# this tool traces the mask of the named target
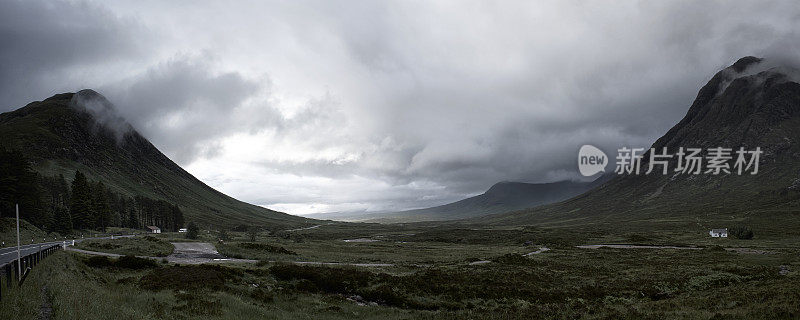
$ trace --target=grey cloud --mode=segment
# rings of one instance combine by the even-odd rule
[[[80,89],[88,80],[79,76],[87,69],[123,61],[136,61],[143,52],[142,45],[147,45],[152,38],[146,39],[138,36],[146,33],[145,29],[134,21],[119,18],[109,11],[97,5],[81,2],[8,0],[0,5],[0,110],[11,110],[34,100],[40,100],[56,93]]]
[[[279,175],[286,181],[251,181],[218,168],[206,173],[222,186],[247,183],[247,187],[231,188],[255,203],[365,203],[365,207],[398,209],[437,204],[480,192],[501,180],[539,182],[578,178],[574,157],[581,144],[594,144],[611,154],[620,146],[648,146],[682,117],[701,86],[717,71],[745,55],[762,56],[777,63],[795,63],[800,52],[800,10],[793,1],[744,1],[575,3],[559,1],[487,3],[466,1],[446,3],[368,1],[345,4],[320,1],[266,2],[253,7],[232,3],[221,12],[212,1],[183,9],[170,2],[123,3],[33,2],[10,1],[0,7],[0,101],[11,108],[53,93],[85,87],[96,88],[114,102],[124,117],[166,153],[185,166],[203,159],[227,159],[226,138],[238,135],[254,136],[252,159],[240,160],[251,169]],[[329,179],[343,185],[338,188],[320,189],[312,178]],[[302,156],[282,157],[295,151]]]
[[[787,31],[797,27],[797,10],[786,1],[767,4],[707,2],[701,3],[671,3],[643,3],[635,7],[631,15],[617,21],[605,21],[602,14],[609,13],[609,20],[617,18],[611,11],[625,11],[610,5],[585,20],[602,26],[596,30],[583,30],[586,36],[561,48],[556,35],[553,45],[531,48],[527,73],[504,76],[498,68],[499,78],[470,77],[481,73],[449,78],[447,72],[433,73],[424,68],[426,62],[442,57],[409,54],[421,49],[412,45],[426,44],[427,36],[434,34],[447,44],[460,36],[458,32],[474,32],[472,25],[449,34],[446,27],[433,26],[437,33],[418,33],[419,40],[398,44],[396,39],[408,39],[404,34],[396,35],[390,21],[405,17],[390,16],[368,30],[376,34],[392,34],[379,41],[369,38],[368,46],[356,39],[348,39],[351,47],[369,68],[398,77],[401,84],[407,73],[437,77],[432,79],[415,76],[416,85],[410,93],[388,107],[390,114],[399,113],[400,121],[389,122],[393,132],[405,132],[412,141],[417,132],[424,131],[430,138],[422,142],[421,152],[413,155],[408,179],[428,178],[461,190],[477,190],[501,179],[540,181],[555,177],[565,178],[564,172],[574,172],[574,151],[582,143],[592,142],[609,149],[624,145],[647,146],[682,117],[700,86],[720,68],[745,55],[797,51],[770,47],[787,40]],[[400,71],[375,68],[375,57],[386,57],[396,65],[413,69]],[[478,64],[490,65],[497,60],[482,60],[470,51],[458,52]],[[470,147],[448,149],[441,141]],[[499,113],[512,112],[512,121],[495,115]],[[536,142],[548,139],[565,142],[543,145]],[[540,56],[563,55],[551,60],[535,59]],[[495,39],[480,39],[490,49]],[[522,26],[523,31],[537,27],[533,22]],[[557,36],[560,28],[569,29],[569,24],[552,28]],[[501,54],[487,58],[508,59],[509,55]],[[437,156],[427,156],[431,148],[438,150]],[[604,130],[607,135],[598,137],[598,130]],[[467,66],[479,71],[483,65]],[[498,137],[492,132],[507,132]],[[520,34],[520,41],[526,41],[524,34]],[[351,19],[344,23],[360,23]],[[492,156],[477,157],[478,153]],[[592,48],[595,43],[604,46]]]
[[[249,80],[234,72],[213,74],[202,58],[178,57],[152,67],[142,74],[134,76],[119,83],[113,83],[101,90],[108,97],[121,107],[121,113],[149,138],[157,142],[159,147],[164,148],[178,163],[187,163],[199,156],[212,156],[218,151],[219,145],[215,140],[233,132],[249,129],[259,119],[271,119],[277,116],[271,108],[263,108],[260,113],[247,115],[246,120],[233,116],[238,110],[244,108],[243,104],[260,90],[264,90],[264,84]]]
[[[88,112],[94,116],[98,123],[104,127],[111,129],[116,136],[118,143],[123,137],[134,129],[124,118],[120,116],[119,112],[113,104],[103,96],[95,91],[89,89],[85,89],[75,93],[70,101],[70,106],[79,110]]]

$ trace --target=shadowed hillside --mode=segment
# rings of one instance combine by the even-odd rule
[[[187,220],[193,220],[212,225],[227,226],[239,225],[286,226],[305,225],[309,220],[238,201],[208,186],[191,175],[168,158],[114,112],[113,107],[104,97],[91,90],[84,90],[77,93],[58,94],[43,101],[33,102],[15,111],[0,114],[0,135],[4,146],[22,153],[33,163],[33,167],[44,176],[57,176],[62,173],[70,181],[77,170],[84,172],[90,180],[101,181],[111,189],[126,196],[141,196],[168,201],[177,205],[185,212]]]
[[[534,207],[565,200],[578,195],[598,185],[607,180],[607,176],[603,176],[592,182],[582,182],[564,181],[549,183],[500,182],[489,188],[485,193],[455,202],[435,207],[411,210],[393,213],[377,214],[366,216],[370,221],[387,223],[394,222],[435,221],[464,219]]]
[[[659,224],[663,229],[672,226],[704,228],[715,223],[726,225],[741,223],[793,234],[798,233],[792,226],[798,219],[800,191],[800,85],[794,77],[798,71],[784,67],[769,67],[760,58],[746,57],[718,73],[702,88],[683,119],[652,145],[657,151],[666,146],[669,154],[675,154],[679,147],[704,149],[720,147],[751,150],[762,148],[758,175],[679,174],[673,171],[668,174],[622,175],[597,188],[570,200],[538,208],[495,215],[474,221],[493,224],[547,224],[552,225],[605,224],[611,228],[621,222],[646,225]],[[643,158],[642,167],[647,169],[649,152]],[[669,164],[672,171],[678,165],[673,161]]]

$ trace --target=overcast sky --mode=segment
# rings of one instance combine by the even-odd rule
[[[593,144],[612,151],[622,146],[648,146],[682,118],[700,87],[720,69],[747,55],[797,57],[800,43],[800,6],[791,1],[274,1],[1,1],[0,6],[0,111],[9,111],[57,93],[93,88],[114,102],[122,115],[164,153],[207,184],[241,200],[290,213],[397,210],[438,205],[479,193],[499,181],[546,182],[577,178],[576,153],[582,144]]]

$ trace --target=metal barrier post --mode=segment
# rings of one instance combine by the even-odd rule
[[[17,271],[18,269],[19,260],[14,260],[11,265],[12,265],[12,274],[15,279],[19,278],[18,277]],[[11,283],[10,281],[9,284]]]
[[[12,282],[11,283],[12,275],[12,270],[13,268],[11,263],[10,263],[5,266],[6,280],[6,284],[9,288],[10,287]]]

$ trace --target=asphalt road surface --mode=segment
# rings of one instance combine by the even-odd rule
[[[20,258],[36,252],[47,247],[54,245],[60,245],[64,243],[64,241],[55,241],[53,242],[48,242],[32,244],[22,245],[20,247]],[[17,247],[15,246],[0,249],[0,266],[4,265],[16,259],[17,259]],[[105,237],[88,238],[80,239],[75,239],[75,243],[88,239],[111,239],[110,235]],[[114,238],[134,237],[134,235],[127,235],[119,236],[115,235]],[[72,239],[65,240],[69,246],[72,244]]]

